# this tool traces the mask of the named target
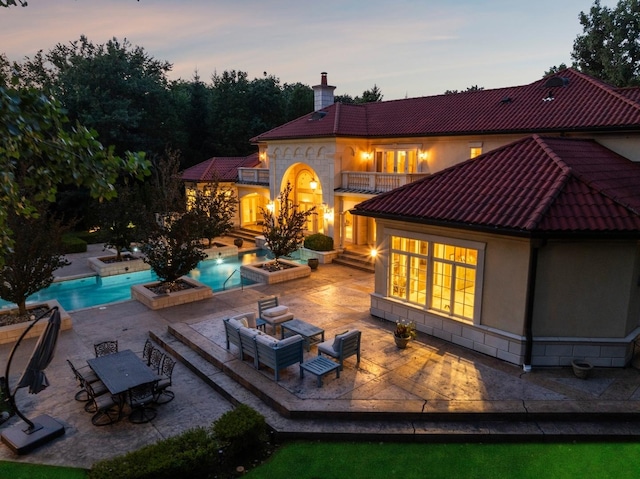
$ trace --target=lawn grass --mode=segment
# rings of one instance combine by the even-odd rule
[[[48,466],[35,464],[23,463],[4,461],[0,461],[0,478],[23,479],[88,479],[88,471],[83,469],[75,468]]]
[[[635,479],[640,477],[640,443],[548,443],[456,444],[342,443],[312,442],[294,442],[281,447],[270,461],[245,475],[245,479],[365,479],[425,479],[497,479],[507,478],[530,479],[552,479],[595,478]]]

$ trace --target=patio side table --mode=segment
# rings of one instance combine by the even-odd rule
[[[304,378],[304,371],[317,375],[317,387],[322,387],[322,378],[327,374],[334,370],[336,371],[336,378],[340,378],[340,371],[339,364],[330,360],[323,356],[317,356],[306,362],[300,363],[300,377]]]

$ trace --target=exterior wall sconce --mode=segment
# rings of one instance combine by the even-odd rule
[[[315,191],[317,189],[318,183],[315,178],[309,182],[309,186],[311,190]]]
[[[418,154],[419,159],[422,160],[426,160],[428,155],[428,153],[426,151],[420,150]]]
[[[373,156],[371,152],[363,152],[362,155],[362,159],[366,161],[371,160]]]
[[[334,212],[332,208],[325,208],[324,211],[324,219],[329,222],[333,220]]]
[[[275,208],[275,205],[273,201],[271,201],[266,205],[266,209],[271,213],[273,213]]]
[[[265,151],[261,151],[259,154],[259,157],[260,161],[266,161],[266,158],[267,156]]]

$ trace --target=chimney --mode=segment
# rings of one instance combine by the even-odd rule
[[[321,76],[321,84],[312,87],[314,92],[314,111],[320,110],[333,104],[334,102],[334,94],[335,86],[331,86],[327,84],[327,73],[322,71]]]

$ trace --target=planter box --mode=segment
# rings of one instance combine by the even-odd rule
[[[28,328],[32,321],[20,323],[0,327],[0,344],[11,343],[16,342],[24,330]],[[58,306],[61,317],[61,331],[72,329],[72,321],[69,315],[60,305],[57,300],[42,302],[37,305],[45,305],[50,308]],[[47,322],[43,318],[33,327],[25,337],[25,339],[28,338],[39,337],[46,326]],[[28,307],[32,307],[35,305],[28,305]]]
[[[303,247],[299,249],[300,253],[300,260],[307,260],[311,258],[316,258],[320,264],[327,264],[332,263],[333,259],[337,258],[338,254],[339,254],[337,250],[333,250],[325,252],[323,252],[312,250]]]
[[[140,271],[150,270],[150,266],[141,259],[133,257],[132,255],[126,253],[122,255],[124,261],[106,263],[103,261],[115,258],[115,256],[87,258],[88,264],[91,269],[97,272],[100,277],[104,277]]]
[[[249,265],[242,265],[240,269],[242,277],[246,278],[255,282],[261,283],[272,284],[279,283],[295,279],[310,276],[311,270],[309,266],[281,259],[279,259],[280,263],[289,265],[293,267],[273,272],[266,270],[260,266],[265,263],[260,263]]]
[[[176,292],[158,295],[145,286],[154,286],[160,284],[159,282],[135,285],[131,287],[131,294],[133,298],[153,310],[161,309],[187,303],[189,303],[213,297],[213,292],[211,288],[189,277],[183,276],[181,280],[192,285],[192,288]]]

